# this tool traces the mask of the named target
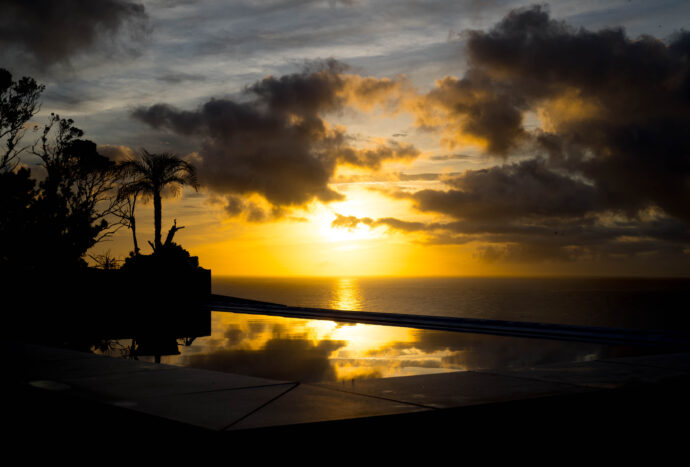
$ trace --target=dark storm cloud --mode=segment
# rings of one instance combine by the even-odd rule
[[[449,222],[412,222],[394,218],[361,218],[337,214],[331,226],[353,230],[360,225],[420,235],[417,241],[423,244],[446,245],[459,245],[474,242],[484,243],[475,249],[475,257],[489,263],[498,261],[518,263],[549,261],[572,261],[580,259],[630,258],[634,257],[672,260],[676,262],[686,256],[687,246],[690,242],[690,226],[681,221],[669,218],[644,221],[635,219],[629,220],[608,220],[596,216],[567,219],[558,218],[506,219],[466,219]]]
[[[171,72],[158,77],[157,80],[170,84],[176,84],[185,82],[189,81],[193,82],[197,82],[206,81],[206,76],[199,74],[194,74],[179,72]]]
[[[354,183],[363,182],[367,183],[382,182],[392,182],[401,181],[405,182],[414,181],[434,181],[443,179],[449,177],[460,175],[460,172],[434,173],[418,173],[412,174],[401,172],[373,172],[368,173],[348,174],[340,174],[332,180],[335,183]],[[393,147],[395,145],[389,142]]]
[[[598,31],[573,30],[566,25],[552,20],[539,8],[508,15],[490,34],[474,33],[468,45],[472,60],[480,64],[491,74],[509,76],[512,89],[530,99],[564,99],[569,105],[555,108],[552,113],[562,110],[565,115],[552,115],[553,128],[538,136],[538,141],[550,154],[554,165],[560,165],[593,181],[606,203],[632,212],[655,204],[671,214],[690,221],[690,207],[686,201],[690,193],[690,142],[686,130],[690,124],[690,34],[681,32],[667,44],[649,36],[630,40],[621,29]]]
[[[444,155],[441,155],[433,156],[429,159],[437,161],[454,160],[467,160],[472,159],[472,156],[471,156],[464,154],[448,154]]]
[[[457,173],[422,173],[414,174],[398,173],[397,176],[400,181],[427,181],[438,180],[444,177],[458,175]]]
[[[278,77],[269,77],[255,83],[248,87],[248,91],[257,96],[259,102],[263,103],[272,111],[278,113],[292,113],[302,116],[317,116],[319,112],[334,110],[341,107],[343,98],[336,93],[344,87],[344,81],[341,74],[347,69],[346,65],[334,60],[329,60],[325,62],[307,65],[302,72]]]
[[[375,220],[367,217],[363,218],[359,218],[355,216],[346,216],[336,213],[336,217],[331,223],[331,227],[338,228],[345,228],[349,230],[354,230],[361,224],[371,227],[377,227],[381,226],[388,227],[392,229],[406,232],[427,231],[445,229],[446,226],[441,224],[428,224],[420,222],[411,222],[393,218],[380,218]]]
[[[493,263],[499,261],[503,262],[522,263],[548,261],[573,261],[580,257],[582,252],[574,248],[560,245],[548,245],[529,243],[522,243],[520,244],[510,244],[502,246],[496,246],[492,245],[480,246],[475,253],[476,257],[487,263]]]
[[[547,169],[543,161],[537,160],[529,160],[514,164],[509,164],[478,170],[468,170],[459,176],[447,178],[443,181],[452,188],[448,191],[430,190],[423,190],[410,195],[418,210],[444,213],[460,219],[483,220],[497,219],[506,220],[534,217],[568,217],[584,215],[596,208],[597,194],[591,186]]]
[[[630,39],[621,28],[593,32],[551,19],[545,9],[537,6],[512,12],[489,31],[467,31],[468,70],[462,78],[445,77],[429,93],[406,102],[415,113],[418,127],[442,130],[443,140],[450,147],[476,142],[489,154],[506,158],[532,151],[533,158],[441,178],[446,189],[387,192],[391,197],[410,200],[419,211],[445,215],[453,220],[444,224],[432,223],[414,231],[427,233],[424,242],[458,244],[474,240],[489,244],[478,248],[476,255],[482,260],[520,262],[548,260],[570,261],[580,258],[642,256],[661,258],[686,258],[690,241],[690,139],[686,131],[690,126],[690,33],[680,32],[666,42],[647,36]],[[523,123],[529,111],[540,118],[542,127],[531,131]],[[373,219],[366,224],[373,228],[385,223]],[[349,218],[342,226],[351,228],[357,221]]]
[[[202,181],[218,194],[233,195],[261,194],[273,206],[298,206],[315,199],[325,202],[343,199],[342,195],[328,186],[338,164],[346,164],[370,170],[379,169],[383,161],[412,159],[420,153],[414,146],[392,141],[374,148],[358,148],[351,145],[351,139],[341,127],[331,128],[323,119],[323,113],[341,110],[348,102],[360,107],[382,99],[387,90],[393,91],[395,85],[389,80],[382,79],[378,91],[372,94],[371,80],[344,74],[345,66],[331,59],[317,67],[313,65],[302,72],[279,77],[268,77],[246,88],[243,101],[212,99],[193,111],[183,111],[166,104],[159,104],[134,110],[133,116],[154,128],[167,130],[180,135],[198,138],[201,142],[199,170]]]
[[[133,159],[136,155],[134,151],[130,148],[126,146],[120,145],[99,145],[97,149],[100,154],[109,158],[114,161],[124,161]]]
[[[353,148],[341,148],[339,156],[339,161],[355,166],[364,167],[375,170],[380,169],[383,161],[392,160],[410,160],[416,158],[421,152],[412,145],[399,143],[395,141],[390,140],[387,145],[378,147],[374,149],[361,150]]]
[[[436,87],[425,96],[416,105],[417,123],[420,127],[432,129],[440,127],[446,131],[446,144],[452,147],[466,143],[467,136],[486,142],[486,152],[499,155],[506,155],[525,139],[527,134],[522,125],[522,114],[526,107],[521,97],[497,86],[482,70],[470,69],[462,80],[452,77],[446,77],[436,83]]]
[[[38,69],[43,69],[58,63],[69,63],[70,59],[81,53],[92,49],[98,44],[110,47],[114,41],[106,44],[106,39],[112,39],[125,30],[129,33],[130,39],[140,38],[147,30],[147,15],[143,5],[125,0],[104,0],[96,2],[88,0],[63,0],[59,1],[47,0],[0,0],[0,45],[2,50],[0,57],[7,59],[13,56],[21,56],[32,61]],[[124,48],[133,50],[134,46],[130,44]]]
[[[239,196],[227,195],[223,197],[224,209],[227,215],[231,217],[235,217],[243,215],[247,221],[257,223],[283,219],[287,213],[284,209],[278,206],[264,207],[255,202],[247,200]]]
[[[681,32],[667,43],[647,35],[632,40],[620,29],[607,29],[595,32],[576,28],[552,19],[543,7],[514,10],[489,31],[471,31],[466,34],[469,70],[462,79],[446,77],[417,106],[419,125],[432,126],[439,123],[435,110],[450,120],[443,124],[448,139],[458,141],[474,138],[484,142],[487,152],[507,157],[528,140],[549,156],[550,166],[588,180],[596,190],[598,199],[607,206],[633,214],[650,206],[660,207],[670,215],[690,220],[690,146],[687,130],[690,122],[690,33]],[[527,111],[540,112],[544,129],[528,132],[522,124]]]

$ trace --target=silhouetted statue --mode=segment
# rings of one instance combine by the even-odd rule
[[[177,231],[183,229],[184,227],[185,226],[177,227],[176,220],[177,219],[174,219],[174,223],[172,227],[170,229],[166,237],[166,240],[164,245],[169,245],[173,243],[172,241],[174,236]]]

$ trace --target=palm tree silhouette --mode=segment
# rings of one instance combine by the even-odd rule
[[[188,162],[180,159],[175,155],[170,153],[152,154],[143,148],[138,158],[126,161],[121,165],[122,171],[134,179],[123,188],[124,193],[140,194],[145,197],[152,196],[154,204],[154,224],[155,228],[154,251],[158,250],[161,246],[162,200],[162,191],[171,191],[175,194],[179,193],[183,185],[190,185],[197,190],[199,186],[194,166]]]

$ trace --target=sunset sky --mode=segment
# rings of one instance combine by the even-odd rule
[[[121,160],[140,150],[175,153],[196,165],[202,187],[163,202],[164,235],[175,217],[184,228],[175,238],[215,274],[272,276],[453,275],[690,275],[690,31],[690,1],[555,1],[537,6],[525,1],[298,0],[232,1],[227,0],[0,1],[0,64],[17,78],[28,74],[46,86],[36,124],[53,112],[73,119],[105,156]],[[124,229],[94,250],[124,258],[132,248],[130,233]],[[153,239],[153,208],[151,202],[138,208],[139,243]]]

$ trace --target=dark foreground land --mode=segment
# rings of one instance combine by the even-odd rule
[[[615,459],[633,459],[642,452],[662,462],[672,452],[677,454],[684,449],[690,416],[690,349],[675,342],[673,352],[622,358],[511,369],[491,369],[420,376],[312,384],[260,378],[114,358],[44,345],[30,344],[27,339],[3,342],[6,402],[3,420],[11,433],[8,440],[57,440],[65,444],[95,438],[100,442],[202,435],[222,436],[237,447],[259,446],[268,450],[277,443],[297,442],[301,449],[331,448],[352,454],[367,445],[402,457],[409,450],[432,452],[452,450],[454,455],[469,451],[491,457],[538,457],[557,451],[560,460],[584,453],[599,456],[602,449]],[[203,333],[210,330],[210,307],[239,312],[270,313],[317,318],[333,310],[296,309],[273,304],[215,296],[199,312],[200,322],[193,327]],[[586,332],[584,338],[640,340],[639,333],[613,334],[604,329],[588,330],[570,327],[525,325],[516,332],[559,333]],[[417,325],[477,327],[474,331],[504,333],[511,323],[464,320],[449,322],[430,321]],[[377,319],[396,318],[382,314]]]
[[[686,442],[690,387],[690,353],[666,354],[509,370],[472,371],[410,377],[366,380],[344,383],[302,384],[297,381],[278,381],[106,357],[97,355],[28,344],[6,343],[3,347],[8,384],[5,425],[12,427],[12,436],[35,439],[60,437],[121,436],[222,434],[236,441],[261,443],[295,438],[323,442],[346,437],[355,443],[396,440],[398,444],[453,441],[469,447],[497,445],[536,449],[565,445],[580,451],[595,446],[625,446],[627,454],[640,449],[658,449],[660,457],[670,449],[679,449]]]

